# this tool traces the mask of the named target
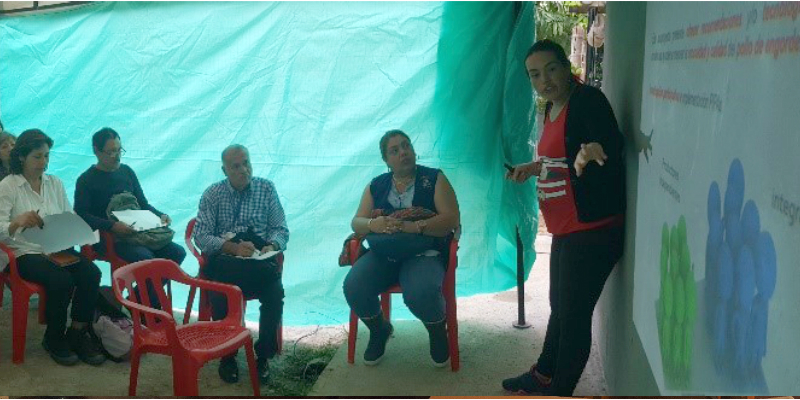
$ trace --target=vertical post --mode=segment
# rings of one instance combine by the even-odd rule
[[[585,83],[591,86],[598,87],[596,76],[597,76],[597,66],[598,50],[587,42],[586,49],[586,60]],[[587,39],[598,13],[598,7],[590,7],[587,16],[588,21],[587,28]]]
[[[525,317],[524,294],[524,280],[523,245],[519,231],[519,226],[516,226],[517,263],[517,283],[518,305],[518,320],[513,323],[514,328],[525,329],[530,327],[531,325],[527,323]]]

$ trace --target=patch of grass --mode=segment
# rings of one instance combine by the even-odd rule
[[[271,396],[297,397],[307,396],[319,376],[333,357],[337,349],[337,345],[329,344],[319,347],[305,346],[301,347],[297,345],[290,347],[291,351],[287,352],[271,367],[272,380],[269,386],[264,388],[266,393],[261,393]]]

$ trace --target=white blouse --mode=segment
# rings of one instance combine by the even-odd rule
[[[15,174],[6,176],[0,183],[0,240],[13,250],[15,257],[31,254],[43,254],[42,249],[40,245],[28,242],[19,234],[23,228],[18,228],[13,237],[9,235],[8,229],[13,219],[19,215],[29,211],[37,211],[41,217],[66,212],[74,212],[67,197],[63,184],[60,179],[52,175],[44,174],[42,180],[41,195],[35,192],[29,183],[22,175]],[[0,253],[0,265],[4,265],[8,262],[4,253]]]

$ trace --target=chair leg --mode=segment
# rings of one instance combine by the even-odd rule
[[[448,342],[451,364],[451,368],[453,372],[457,372],[460,368],[460,355],[458,339],[458,326],[456,302],[455,296],[454,296],[448,300],[446,306],[447,332],[448,336]]]
[[[358,318],[356,314],[351,310],[350,319],[348,341],[348,348],[347,359],[348,363],[352,364],[354,363],[356,343],[358,328]]]
[[[282,318],[279,322],[276,334],[276,338],[277,342],[276,345],[277,353],[278,355],[282,355],[282,346],[283,338],[282,331],[283,333]]]
[[[136,396],[136,392],[138,377],[138,372],[141,354],[138,350],[134,348],[131,352],[130,365],[131,365],[130,370],[129,396]]]
[[[38,320],[39,324],[45,325],[46,323],[46,295],[42,293],[39,294],[38,307]]]
[[[386,321],[391,321],[391,293],[386,293],[380,294],[381,308],[385,317]]]
[[[12,360],[13,364],[20,364],[24,362],[26,339],[30,294],[26,293],[20,293],[22,290],[12,291],[12,300],[13,304],[12,317],[12,326],[13,336],[12,341],[13,345]]]
[[[6,286],[5,282],[0,281],[0,308],[4,307],[3,306],[3,301],[5,286]],[[1,271],[0,273],[2,273]]]
[[[190,289],[188,297],[187,305],[185,311],[183,323],[184,325],[189,323],[191,311],[192,311],[194,298],[196,290],[196,289],[193,285]]]
[[[255,397],[260,397],[260,384],[257,373],[254,351],[252,338],[248,338],[244,345],[245,349],[248,366],[249,373]]]
[[[179,397],[197,397],[199,394],[199,385],[198,378],[200,366],[187,359],[189,355],[177,353],[172,355],[173,375],[173,388],[174,396]]]

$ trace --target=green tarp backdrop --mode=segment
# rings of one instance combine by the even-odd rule
[[[188,220],[195,216],[200,196],[209,184],[222,179],[220,151],[229,144],[240,143],[249,147],[255,175],[273,180],[280,195],[291,232],[283,278],[286,289],[285,325],[345,323],[349,313],[340,288],[348,269],[338,267],[337,257],[364,188],[372,177],[386,171],[377,143],[384,131],[399,128],[410,134],[421,164],[441,168],[453,184],[460,204],[463,230],[459,259],[457,292],[460,296],[508,289],[515,284],[516,259],[514,225],[519,224],[525,246],[526,275],[536,257],[530,246],[535,236],[537,208],[533,185],[517,186],[504,182],[502,163],[530,161],[529,139],[534,125],[533,99],[522,60],[534,37],[533,3],[429,3],[311,2],[107,3],[99,2],[72,9],[0,18],[0,115],[7,130],[17,134],[28,128],[40,128],[56,140],[48,172],[62,178],[71,198],[77,177],[96,161],[91,148],[91,134],[106,125],[120,132],[126,153],[122,160],[136,171],[150,202],[172,216],[180,244]],[[185,305],[186,289],[175,289],[175,307]],[[195,275],[198,265],[190,255],[182,268]],[[247,319],[257,320],[258,307],[250,305]],[[109,282],[107,265],[103,264],[104,282]]]

